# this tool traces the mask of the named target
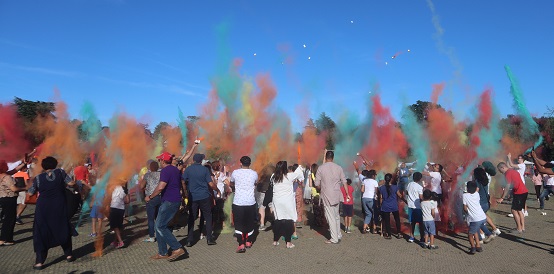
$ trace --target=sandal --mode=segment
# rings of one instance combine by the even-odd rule
[[[295,245],[293,244],[288,245],[286,247],[287,249],[291,249],[295,247]]]
[[[66,259],[67,262],[71,262],[75,261],[75,257],[73,256],[67,256]]]
[[[14,242],[4,242],[0,244],[0,246],[11,246],[15,244]]]

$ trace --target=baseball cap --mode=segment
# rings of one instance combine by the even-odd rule
[[[205,155],[203,154],[196,153],[193,157],[193,161],[196,163],[202,163],[202,161],[205,157]]]
[[[164,152],[155,158],[160,159],[164,161],[170,161],[172,157],[172,154],[171,154],[167,152]]]

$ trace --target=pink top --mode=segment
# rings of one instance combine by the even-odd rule
[[[542,185],[543,184],[542,179],[543,179],[541,174],[540,174],[537,176],[533,175],[535,174],[533,172],[532,179],[532,180],[535,186],[540,185]]]

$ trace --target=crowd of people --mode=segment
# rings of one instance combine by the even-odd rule
[[[187,154],[181,157],[165,152],[147,163],[146,167],[138,176],[138,196],[145,198],[148,235],[143,242],[157,242],[157,252],[150,258],[173,261],[189,255],[187,249],[200,242],[195,233],[195,222],[200,222],[200,240],[206,239],[207,246],[217,245],[214,229],[223,227],[225,220],[231,220],[237,242],[236,253],[243,253],[254,246],[257,231],[266,231],[268,220],[273,234],[273,245],[277,247],[282,239],[288,249],[296,247],[292,240],[298,239],[296,229],[309,221],[310,226],[328,228],[325,244],[339,244],[344,234],[352,233],[354,205],[359,202],[363,216],[363,223],[359,229],[363,233],[379,234],[386,239],[405,237],[408,242],[417,242],[424,248],[435,249],[439,246],[435,237],[444,224],[457,219],[456,225],[467,231],[471,254],[483,251],[482,245],[491,241],[501,233],[487,213],[493,202],[502,203],[507,199],[511,199],[511,215],[515,222],[515,228],[509,233],[524,234],[528,192],[525,182],[525,157],[535,166],[532,178],[540,210],[544,209],[545,201],[554,191],[554,165],[537,157],[535,152],[518,156],[516,165],[508,154],[507,161],[496,164],[486,161],[474,166],[460,167],[453,179],[439,163],[427,163],[418,172],[414,167],[420,163],[402,163],[391,173],[373,169],[372,164],[362,157],[363,169],[354,161],[359,187],[355,187],[340,165],[334,162],[334,152],[325,150],[322,164],[302,165],[279,161],[274,165],[268,164],[259,173],[250,168],[253,160],[247,156],[240,157],[240,167],[232,171],[220,161],[209,162],[202,153],[194,153],[200,141],[196,141]],[[14,245],[13,233],[15,226],[23,223],[22,216],[26,203],[36,203],[33,227],[33,244],[36,257],[34,269],[43,269],[50,248],[61,246],[67,261],[73,261],[72,237],[78,235],[70,219],[80,210],[89,214],[92,224],[91,238],[103,234],[103,222],[107,220],[114,235],[113,246],[116,250],[125,246],[124,227],[126,205],[131,202],[127,181],[123,179],[107,191],[90,191],[100,176],[90,162],[81,163],[68,173],[58,167],[58,160],[50,156],[42,159],[39,169],[37,159],[29,155],[10,166],[4,161],[0,161],[0,201],[2,209],[2,227],[0,235],[0,246]],[[188,211],[188,233],[185,246],[181,245],[172,232],[171,223],[184,206]],[[491,188],[491,181],[498,171],[504,175],[506,183],[499,190]],[[231,214],[226,214],[224,208],[227,202],[232,203]],[[401,219],[406,215],[409,226],[403,230]],[[456,188],[446,187],[451,180],[457,180]],[[310,218],[306,219],[305,205],[310,205]],[[89,208],[83,208],[83,201],[88,201]],[[107,200],[110,207],[104,206]]]

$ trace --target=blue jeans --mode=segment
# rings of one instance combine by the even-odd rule
[[[469,234],[473,234],[478,233],[479,235],[479,239],[482,240],[480,235],[479,230],[482,230],[487,237],[491,235],[492,234],[488,228],[486,226],[487,221],[486,222],[486,219],[480,221],[474,222],[470,222],[469,227]]]
[[[554,193],[554,186],[549,185],[545,185],[543,190],[539,198],[540,204],[540,209],[544,209],[544,203],[545,199],[550,193]]]
[[[155,229],[156,227],[156,235],[158,246],[158,254],[163,256],[168,254],[168,245],[172,250],[176,250],[183,247],[176,239],[172,232],[167,226],[170,221],[171,221],[178,210],[181,202],[171,202],[165,201],[161,203],[156,220]]]
[[[152,237],[151,238],[156,236],[155,232],[155,222],[161,202],[161,197],[162,196],[158,195],[157,196],[151,199],[146,205],[146,209],[148,224],[148,229],[149,237]]]
[[[365,216],[364,217],[364,224],[370,224],[371,221],[373,216],[374,211],[373,207],[374,203],[374,199],[370,198],[362,198],[362,205],[364,209]]]

